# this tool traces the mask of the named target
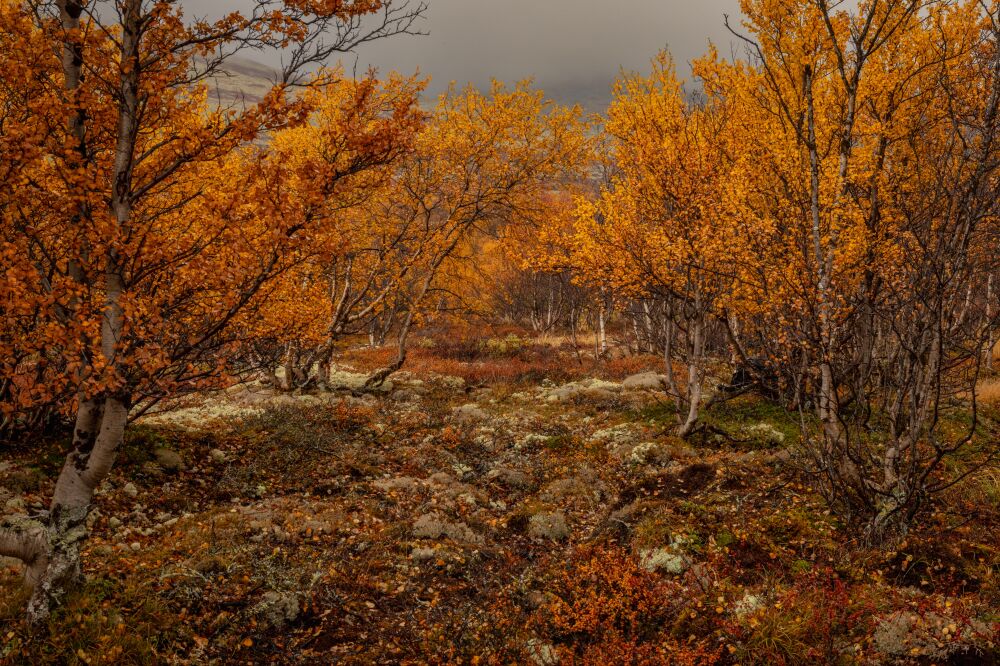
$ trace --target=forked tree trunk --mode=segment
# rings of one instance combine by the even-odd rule
[[[408,335],[412,325],[414,313],[412,308],[407,314],[402,325],[397,341],[397,356],[395,360],[387,366],[377,371],[368,377],[362,387],[366,390],[376,389],[382,386],[389,376],[401,369],[405,363],[407,356],[407,349]]]

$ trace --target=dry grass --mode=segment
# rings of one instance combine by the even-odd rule
[[[993,377],[995,378],[984,379],[979,382],[976,389],[976,393],[977,399],[981,404],[993,407],[1000,407],[1000,377]]]

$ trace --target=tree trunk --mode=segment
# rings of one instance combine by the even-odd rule
[[[28,620],[33,624],[44,622],[69,591],[81,581],[80,547],[87,537],[86,521],[91,507],[94,491],[110,471],[124,436],[129,406],[122,389],[122,395],[109,395],[99,399],[81,397],[77,411],[72,450],[66,459],[56,484],[46,526],[44,547],[29,564],[27,579],[34,587],[27,609]],[[141,31],[141,0],[128,0],[123,8],[121,61],[130,65],[122,68],[118,96],[118,120],[110,208],[117,226],[104,241],[109,241],[104,260],[104,301],[100,319],[100,352],[106,365],[113,369],[119,361],[124,323],[123,297],[126,288],[121,259],[114,248],[115,235],[127,231],[132,215],[132,177],[134,166],[134,150],[138,134],[139,46]],[[68,3],[60,7],[66,26]]]
[[[605,310],[603,302],[599,309],[598,316],[598,327],[597,350],[597,354],[598,358],[602,358],[606,356],[608,349],[605,322]]]
[[[402,325],[397,342],[397,357],[391,364],[377,371],[367,378],[363,386],[365,390],[375,389],[381,387],[388,377],[402,368],[405,363],[407,356],[407,347],[408,335],[413,321],[414,313],[412,308],[407,314]]]
[[[79,406],[77,417],[77,426],[74,433],[74,448],[67,458],[57,481],[44,534],[44,547],[30,561],[26,560],[28,567],[26,581],[34,587],[27,611],[29,622],[33,624],[44,622],[69,591],[81,582],[80,548],[88,535],[86,522],[92,503],[94,492],[110,471],[122,440],[127,422],[128,406],[121,400],[110,396],[100,405],[95,401],[86,401]]]
[[[677,385],[672,362],[673,358],[674,322],[672,318],[672,309],[669,308],[665,310],[663,317],[663,337],[664,343],[663,352],[664,366],[668,390],[673,398],[679,425],[680,425],[680,416],[682,405],[682,396]]]
[[[687,400],[688,413],[678,433],[682,437],[686,437],[693,432],[698,420],[702,388],[702,359],[704,344],[703,320],[699,313],[689,324],[689,348],[688,367]]]
[[[996,328],[994,323],[993,300],[993,276],[991,273],[987,279],[986,306],[986,325],[988,330],[987,335],[987,342],[985,346],[985,363],[986,367],[989,371],[993,371],[993,363],[994,349],[997,343],[996,337]]]

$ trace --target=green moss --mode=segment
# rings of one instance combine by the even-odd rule
[[[141,425],[133,425],[126,430],[123,447],[120,454],[120,460],[125,465],[140,465],[145,462],[152,460],[152,453],[156,448],[163,447],[169,448],[171,441],[163,431],[149,426]]]
[[[801,574],[809,572],[812,568],[812,563],[806,560],[798,559],[793,562],[790,568],[793,573],[797,574]]]
[[[675,426],[677,422],[677,411],[672,402],[662,401],[658,401],[644,406],[638,410],[630,413],[630,420],[635,421],[644,421],[648,422],[652,425]]]
[[[741,440],[741,448],[770,448],[777,444],[776,437],[769,435],[770,429],[779,434],[785,445],[790,445],[799,440],[801,432],[800,415],[796,412],[789,412],[781,406],[754,395],[748,395],[736,398],[703,411],[702,419],[705,423],[728,433],[736,440]],[[763,424],[770,428],[754,428]],[[811,422],[811,417],[807,417],[807,424]]]
[[[733,544],[736,540],[734,535],[727,530],[722,530],[715,535],[715,542],[720,547],[727,547]]]

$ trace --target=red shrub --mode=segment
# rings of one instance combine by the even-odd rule
[[[643,569],[634,556],[619,548],[584,547],[559,569],[549,588],[549,601],[538,610],[532,620],[538,634],[551,640],[565,663],[594,664],[628,663],[633,664],[713,664],[720,661],[723,649],[712,628],[712,622],[695,638],[688,630],[686,619],[700,600],[701,592],[681,582]]]

